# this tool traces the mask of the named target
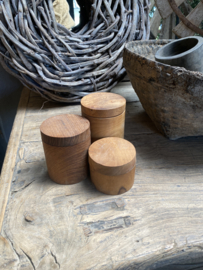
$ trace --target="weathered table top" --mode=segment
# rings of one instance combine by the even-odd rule
[[[155,127],[143,109],[129,83],[121,83],[113,91],[127,97],[126,132],[126,138],[134,144],[137,150],[137,164],[134,187],[128,192],[119,196],[108,196],[97,191],[88,179],[76,185],[66,186],[57,185],[48,178],[40,136],[39,127],[43,120],[51,116],[63,113],[69,113],[80,114],[80,105],[68,106],[46,102],[39,96],[25,89],[22,95],[3,167],[0,184],[0,269],[15,269],[26,270],[41,269],[45,270],[60,269],[68,270],[81,269],[170,269],[203,269],[203,137],[186,138],[175,141],[170,141],[157,132]],[[161,268],[167,264],[170,268]]]

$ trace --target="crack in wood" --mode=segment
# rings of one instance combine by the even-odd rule
[[[14,247],[14,245],[10,238],[8,236],[6,232],[5,233],[6,239],[8,240],[11,245],[12,248],[15,254],[17,255],[18,259],[18,268],[20,264],[20,256]]]
[[[21,250],[28,259],[32,266],[34,270],[36,270],[35,266],[31,258],[25,251],[21,249]]]
[[[59,267],[60,270],[60,264],[57,259],[56,255],[50,250],[50,253],[54,259],[55,262]]]
[[[17,190],[13,190],[11,193],[11,195],[16,194],[14,193],[20,192],[27,188],[29,186],[38,179],[34,179],[34,180],[21,188]]]
[[[114,210],[119,211],[123,211],[126,204],[124,199],[122,198],[117,198],[119,199],[111,200],[100,201],[88,204],[83,205],[79,207],[81,216],[82,215],[88,215],[95,214],[107,211]]]
[[[140,105],[136,107],[134,102],[127,106],[128,110],[126,120],[126,138],[135,144],[138,155],[138,162],[136,182],[130,192],[123,196],[108,197],[100,194],[88,186],[86,182],[72,186],[58,186],[49,181],[44,161],[40,161],[42,156],[38,150],[40,142],[27,144],[31,137],[34,141],[40,137],[37,133],[39,123],[49,115],[67,113],[80,113],[79,107],[67,107],[52,109],[42,115],[36,115],[36,106],[39,102],[32,99],[28,109],[27,121],[23,132],[21,146],[26,146],[25,157],[21,153],[21,157],[31,159],[28,154],[33,152],[37,153],[36,160],[29,164],[16,160],[16,166],[12,180],[12,190],[25,189],[21,192],[8,197],[8,192],[1,193],[4,201],[9,201],[5,215],[4,210],[0,211],[4,220],[3,234],[7,233],[13,242],[13,246],[7,238],[8,244],[2,247],[0,257],[7,263],[6,267],[0,263],[5,270],[12,269],[33,269],[32,265],[20,248],[24,249],[32,259],[37,269],[60,269],[50,251],[51,249],[62,269],[126,269],[157,269],[169,264],[168,269],[174,269],[172,265],[192,263],[190,269],[196,268],[198,263],[203,263],[202,246],[197,247],[193,245],[201,245],[203,236],[202,221],[202,155],[203,137],[182,139],[177,142],[171,142],[157,132],[150,119]],[[13,168],[9,162],[7,166],[7,175],[4,179],[6,186],[11,176],[10,172]],[[25,187],[32,180],[34,176],[37,180],[33,185]],[[123,86],[121,94],[126,92]],[[10,160],[14,156],[11,151]],[[187,253],[188,247],[192,251]],[[115,240],[119,240],[119,245]]]
[[[92,235],[97,233],[101,233],[113,231],[127,228],[133,225],[133,221],[134,221],[130,216],[127,216],[123,217],[119,217],[115,219],[105,221],[101,220],[94,222],[88,222],[84,224],[83,231],[86,237],[88,237]]]
[[[73,202],[68,199],[74,196],[78,196],[78,194],[66,194],[64,195],[63,195],[56,197],[52,199],[52,202],[55,207],[57,207],[57,204],[60,208],[61,204],[65,203],[69,203],[73,204],[71,203]]]

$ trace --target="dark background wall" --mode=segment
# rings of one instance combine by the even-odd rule
[[[17,79],[13,77],[4,70],[0,64],[0,172],[2,171],[1,170],[4,158],[12,127],[20,97],[22,89],[22,85],[21,84]],[[67,0],[69,4],[70,8],[70,13],[74,19],[74,15],[73,0]]]
[[[9,74],[3,69],[1,65],[0,66],[0,172],[3,163],[4,157],[9,139],[12,127],[16,112],[20,97],[21,93],[22,87],[21,83],[15,78]]]

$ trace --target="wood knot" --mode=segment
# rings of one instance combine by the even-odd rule
[[[33,216],[29,214],[25,214],[24,217],[26,222],[33,222],[34,221],[34,217]]]
[[[118,195],[122,194],[128,191],[125,189],[127,188],[121,187],[118,193]]]

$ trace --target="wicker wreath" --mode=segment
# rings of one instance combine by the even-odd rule
[[[149,17],[148,18],[149,6],[149,0],[94,0],[91,4],[90,20],[82,29],[77,32],[70,31],[56,21],[53,9],[52,0],[0,0],[0,7],[1,12],[0,23],[0,60],[3,67],[10,73],[16,77],[27,87],[36,92],[41,94],[45,99],[56,101],[69,103],[78,102],[80,98],[94,91],[109,91],[122,79],[125,74],[125,70],[123,66],[122,52],[126,41],[149,39],[150,32]]]

